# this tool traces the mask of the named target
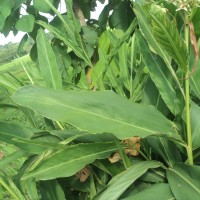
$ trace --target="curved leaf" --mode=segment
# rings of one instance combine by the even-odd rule
[[[80,170],[90,163],[97,159],[102,159],[108,157],[109,155],[117,150],[115,143],[107,142],[109,143],[100,143],[84,144],[80,144],[72,146],[64,150],[57,151],[57,152],[49,156],[44,159],[31,171],[25,174],[22,178],[24,180],[31,178],[35,178],[38,180],[47,180],[54,179],[60,177],[68,177],[73,175]]]
[[[175,126],[174,123],[165,118],[162,114],[152,107],[132,103],[110,91],[101,91],[97,92],[89,91],[59,91],[48,88],[37,87],[33,86],[25,86],[16,92],[12,97],[15,102],[23,106],[31,108],[40,113],[44,116],[51,119],[61,121],[65,121],[82,130],[92,133],[112,133],[120,139],[128,138],[134,136],[145,137],[149,135],[161,135],[163,134],[167,137],[178,138],[178,136],[173,128]]]

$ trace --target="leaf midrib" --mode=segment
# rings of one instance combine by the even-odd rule
[[[73,110],[81,112],[87,114],[101,118],[111,121],[119,123],[125,125],[139,129],[144,131],[149,132],[153,134],[157,133],[156,132],[149,129],[143,128],[129,123],[122,121],[121,121],[108,117],[95,113],[91,112],[81,109],[76,108],[74,107],[59,103],[60,102],[55,102],[51,100],[53,99],[50,99],[53,104],[54,102],[54,106],[56,104],[59,106],[65,107]],[[38,98],[36,97],[30,97],[30,99],[32,100],[36,99],[34,100],[38,100]],[[29,97],[25,97],[24,95],[24,99],[26,98],[28,99]]]
[[[111,149],[104,151],[99,152],[91,154],[86,156],[82,156],[78,158],[64,162],[60,164],[55,165],[51,167],[46,168],[48,169],[41,170],[37,172],[33,173],[34,172],[34,170],[30,172],[30,175],[28,174],[25,176],[24,177],[25,179],[26,177],[26,179],[31,177],[33,176],[37,176],[37,175],[50,170],[55,169],[63,165],[64,165],[74,162],[81,160],[86,160],[84,159],[88,158],[92,159],[92,157],[96,156],[97,155],[101,156],[100,155],[102,154],[112,152],[116,150],[116,148],[112,148],[114,149]],[[60,153],[60,151],[64,151],[65,150],[61,150],[56,153]],[[53,156],[55,155],[57,154],[53,154]],[[35,175],[31,175],[32,173]],[[49,158],[48,156],[47,160]],[[45,162],[45,161],[46,160],[42,161]],[[93,160],[94,159],[96,158],[93,158]],[[98,159],[97,157],[96,159]]]

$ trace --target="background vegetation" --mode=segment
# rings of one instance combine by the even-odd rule
[[[38,200],[92,199],[97,200],[136,199],[140,200],[153,199],[163,200],[168,199],[186,200],[191,199],[198,200],[200,196],[200,135],[199,118],[200,114],[199,51],[199,43],[200,29],[199,16],[200,12],[199,1],[155,1],[142,0],[130,1],[110,0],[104,8],[98,20],[91,19],[90,12],[96,8],[96,0],[64,0],[32,0],[0,0],[0,31],[6,35],[11,31],[23,31],[27,33],[19,44],[18,55],[22,53],[28,38],[32,38],[33,43],[30,50],[29,56],[20,57],[12,62],[1,66],[0,71],[1,95],[0,146],[0,169],[1,199]],[[61,14],[60,7],[67,8]],[[51,15],[50,21],[44,13]],[[50,38],[44,31],[50,31]],[[104,4],[104,0],[98,1]]]

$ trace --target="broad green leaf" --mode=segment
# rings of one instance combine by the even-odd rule
[[[181,67],[185,72],[188,62],[188,54],[186,45],[184,42],[177,29],[175,22],[169,20],[167,14],[162,11],[160,7],[152,6],[151,10],[150,11],[150,15],[152,19],[152,25],[153,33],[157,41],[163,49],[167,51],[170,56],[178,63],[179,67]]]
[[[37,49],[38,53],[39,65],[41,71],[44,79],[48,88],[49,87],[56,89],[61,89],[62,87],[62,81],[60,72],[59,72],[57,64],[55,55],[50,44],[51,43],[49,43],[44,31],[41,28],[38,32],[37,39]]]
[[[38,180],[45,180],[54,179],[60,177],[68,177],[73,175],[80,170],[90,163],[97,159],[102,159],[107,157],[112,153],[117,150],[115,143],[107,142],[109,143],[100,143],[84,144],[80,144],[72,146],[65,150],[61,150],[56,152],[42,160],[32,171],[30,171],[24,175],[23,179],[35,178]]]
[[[148,200],[146,199],[153,200],[175,200],[175,199],[170,189],[169,184],[163,183],[158,183],[160,184],[155,184],[150,187],[139,192],[135,194],[131,195],[126,198],[121,199],[124,200],[131,200],[135,199],[140,200]]]
[[[22,51],[23,51],[23,49],[25,45],[27,42],[28,38],[28,34],[25,34],[22,38],[19,44],[17,51],[17,55],[20,56]]]
[[[65,121],[82,130],[92,133],[112,133],[120,139],[128,138],[134,136],[145,137],[149,135],[161,135],[163,134],[167,137],[178,138],[178,136],[173,128],[175,126],[172,122],[168,120],[159,112],[155,108],[147,106],[132,103],[110,91],[101,91],[97,92],[87,91],[57,91],[52,89],[32,86],[25,86],[16,92],[12,97],[16,103],[32,109],[40,113],[44,116],[51,119],[61,121]]]
[[[17,81],[12,77],[8,74],[6,73],[0,73],[0,84],[10,88],[16,91],[21,85],[20,85],[18,81]]]
[[[13,0],[1,0],[0,3],[0,30],[2,30],[4,26],[5,22],[7,18],[11,13],[13,8],[15,5],[15,1]]]
[[[177,200],[186,200],[190,199],[195,200],[199,200],[200,196],[200,178],[199,180],[200,174],[200,167],[198,166],[193,166],[182,164],[178,164],[173,167],[174,168],[169,168],[167,171],[167,175],[170,187],[174,195]]]
[[[42,198],[42,199],[49,200],[64,200],[66,199],[65,196],[64,192],[62,188],[58,182],[57,180],[53,180],[49,181],[41,181],[40,184],[40,191]]]
[[[33,15],[29,14],[30,15],[25,15],[23,16],[16,22],[15,27],[17,30],[25,32],[32,32],[34,26],[35,18]]]
[[[94,198],[94,200],[103,200],[107,199],[112,200],[117,200],[126,190],[129,186],[133,183],[149,169],[152,168],[156,168],[160,166],[161,165],[159,162],[153,161],[143,161],[145,162],[140,162],[136,163],[125,171],[119,174],[112,179],[111,180],[108,184],[106,189],[101,193]]]
[[[31,137],[33,134],[31,130],[29,128],[25,127],[12,123],[1,121],[0,122],[0,140],[5,142],[13,144],[15,142],[11,139],[17,138],[22,139],[27,138],[27,139]]]
[[[144,38],[140,32],[136,32],[138,33],[136,34],[139,50],[143,57],[143,61],[148,69],[152,80],[155,84],[159,91],[162,97],[162,98],[172,113],[176,116],[177,114],[181,115],[181,109],[178,98],[174,89],[174,84],[170,78],[169,75],[170,75],[167,69],[167,67],[161,58],[152,52],[150,50],[147,43]]]
[[[33,5],[35,9],[41,12],[48,13],[49,13],[51,9],[50,8],[44,0],[40,1],[42,0],[33,0]],[[54,0],[49,0],[50,3],[53,4]]]
[[[153,34],[150,17],[147,14],[147,12],[145,12],[145,8],[144,5],[140,5],[143,4],[138,0],[136,0],[136,3],[135,3],[133,8],[136,15],[137,16],[140,27],[140,28],[146,39],[149,45],[155,50],[157,54],[161,56],[165,62],[172,76],[181,92],[184,98],[185,96],[185,95],[179,80],[172,66],[171,65],[171,60],[170,60],[168,55],[166,52],[160,45]]]

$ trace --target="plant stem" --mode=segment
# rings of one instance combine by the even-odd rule
[[[186,72],[185,89],[185,93],[186,97],[185,101],[186,107],[186,121],[187,139],[187,147],[188,163],[191,165],[193,165],[193,160],[192,143],[192,139],[191,124],[190,107],[190,75],[189,64],[187,64]],[[187,23],[188,23],[188,16],[186,12],[185,15],[185,40],[188,51],[189,51],[189,27]]]

